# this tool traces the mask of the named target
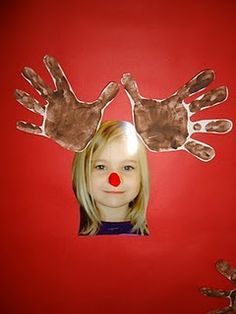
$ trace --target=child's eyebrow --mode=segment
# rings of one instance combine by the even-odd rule
[[[102,162],[100,163],[105,162],[110,162],[110,160],[102,159],[94,159],[93,162]],[[121,161],[122,163],[127,162],[137,163],[137,160],[128,160],[130,159],[126,160],[127,159]]]
[[[108,160],[102,159],[93,159],[93,162],[108,162]]]

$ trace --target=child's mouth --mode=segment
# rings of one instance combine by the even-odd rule
[[[105,193],[112,194],[122,194],[125,192],[123,191],[104,191]]]

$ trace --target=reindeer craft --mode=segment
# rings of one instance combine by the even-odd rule
[[[192,134],[199,132],[223,134],[229,132],[232,128],[232,121],[225,119],[214,119],[191,122],[192,115],[202,110],[221,103],[226,100],[228,92],[225,86],[214,89],[195,99],[189,104],[183,102],[186,98],[204,89],[214,80],[215,76],[213,70],[203,70],[172,95],[163,100],[144,98],[139,93],[137,85],[131,74],[124,74],[121,81],[132,103],[133,118],[136,131],[148,149],[154,152],[186,150],[202,161],[210,161],[215,155],[214,149],[208,145],[190,138]],[[17,122],[17,128],[22,131],[47,137],[58,143],[65,148],[76,152],[83,151],[92,139],[101,122],[104,110],[117,94],[119,89],[119,84],[114,82],[109,83],[103,90],[97,100],[93,102],[83,102],[77,99],[62,69],[56,59],[45,55],[44,62],[56,85],[56,89],[52,90],[34,70],[28,67],[23,68],[23,75],[46,101],[45,107],[26,92],[16,89],[15,94],[16,100],[28,109],[43,116],[43,121],[41,126],[22,121]]]

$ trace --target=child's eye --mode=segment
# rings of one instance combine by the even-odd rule
[[[124,170],[127,171],[131,171],[135,169],[134,167],[130,165],[126,165],[125,167],[124,165]]]
[[[95,169],[100,170],[106,170],[106,166],[101,164],[98,165],[97,166],[96,164]]]

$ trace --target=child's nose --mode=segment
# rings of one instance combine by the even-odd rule
[[[110,174],[108,178],[108,180],[111,185],[116,187],[120,185],[121,181],[120,176],[116,173],[114,172]]]

